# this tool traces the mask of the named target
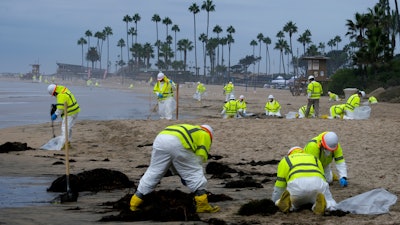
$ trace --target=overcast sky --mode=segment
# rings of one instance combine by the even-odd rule
[[[84,33],[89,30],[94,34],[108,26],[112,28],[113,34],[110,38],[110,59],[112,63],[111,72],[115,72],[115,63],[120,53],[120,48],[116,46],[119,39],[126,39],[126,23],[122,21],[124,16],[138,13],[142,19],[138,22],[138,31],[137,41],[142,44],[147,42],[154,44],[156,40],[156,24],[150,20],[155,13],[163,19],[168,16],[172,21],[168,34],[174,37],[174,33],[170,29],[175,24],[179,26],[180,30],[177,34],[177,39],[190,39],[193,43],[193,15],[188,9],[194,2],[201,7],[203,1],[197,0],[59,0],[0,0],[0,72],[12,72],[25,73],[31,71],[31,64],[37,63],[41,65],[41,73],[51,74],[56,72],[56,62],[81,65],[81,46],[77,45],[77,41],[82,37],[87,38]],[[253,49],[249,43],[260,33],[271,38],[272,42],[270,47],[272,73],[278,72],[279,62],[279,55],[277,50],[273,50],[277,39],[276,35],[288,21],[292,21],[298,28],[298,33],[293,35],[294,54],[303,54],[303,47],[296,39],[307,29],[311,30],[311,41],[317,45],[323,41],[326,45],[326,52],[331,49],[326,43],[337,35],[342,39],[339,49],[348,43],[346,22],[347,18],[353,20],[356,12],[365,13],[379,1],[377,0],[231,0],[214,0],[215,11],[210,13],[209,36],[217,37],[212,31],[215,25],[221,26],[224,31],[219,36],[226,36],[226,28],[231,25],[237,30],[233,35],[235,41],[231,50],[231,65],[237,64],[240,59],[253,54]],[[207,13],[201,10],[196,16],[197,34],[206,33]],[[202,66],[202,52],[201,43],[197,40],[197,50],[198,66]],[[166,26],[159,22],[159,38],[165,41],[166,31]],[[194,66],[194,50],[188,53],[188,66]],[[106,64],[106,44],[103,49],[103,69]],[[227,66],[228,56],[228,48],[224,47],[224,56]],[[262,62],[265,58],[265,43],[262,47]],[[265,72],[265,62],[261,64],[260,72]],[[91,47],[95,44],[97,38],[91,37]],[[123,52],[123,59],[127,60],[127,53],[126,48]],[[130,23],[128,27],[134,27],[135,23]],[[256,49],[256,56],[258,56],[259,45]],[[392,9],[394,9],[394,3],[390,0]]]

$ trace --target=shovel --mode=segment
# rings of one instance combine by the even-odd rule
[[[56,105],[55,104],[51,104],[50,116],[54,115],[52,114],[55,113],[56,109]],[[55,121],[51,120],[51,123],[53,138],[57,137],[55,135],[54,126],[54,122]]]
[[[67,109],[67,102],[65,102],[64,105],[64,109],[65,129],[65,145],[64,143],[65,150],[65,154],[66,160],[65,158],[66,166],[66,181],[67,193],[61,194],[60,197],[60,201],[61,203],[66,202],[76,202],[78,197],[78,192],[72,192],[72,190],[70,188],[70,182],[69,177],[70,173],[69,168],[69,152],[68,135],[68,128]]]

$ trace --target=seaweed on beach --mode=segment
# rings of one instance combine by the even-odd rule
[[[119,189],[135,187],[134,182],[129,180],[127,176],[121,172],[113,170],[107,169],[100,168],[92,170],[86,171],[76,174],[77,175],[71,174],[69,175],[70,185],[71,190],[75,192],[90,191],[96,192],[98,191]],[[51,186],[46,191],[53,192],[66,192],[66,177],[67,176],[63,175],[52,182]]]
[[[7,153],[13,151],[21,151],[32,150],[34,149],[28,146],[27,147],[27,143],[15,142],[7,142],[1,145],[0,146],[0,153]]]

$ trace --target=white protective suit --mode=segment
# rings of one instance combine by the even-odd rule
[[[197,190],[206,190],[207,181],[204,176],[202,162],[201,158],[192,151],[185,149],[178,137],[166,134],[159,134],[154,141],[150,165],[140,181],[138,186],[137,191],[144,195],[145,195],[153,191],[156,186],[164,176],[169,169],[174,168],[191,192],[195,192]]]

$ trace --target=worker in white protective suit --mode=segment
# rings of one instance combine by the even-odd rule
[[[197,213],[213,213],[219,211],[219,206],[211,206],[208,202],[206,190],[207,180],[204,174],[202,163],[208,161],[208,155],[212,143],[213,133],[213,129],[208,125],[175,124],[167,127],[157,135],[153,143],[153,147],[150,165],[140,180],[136,193],[132,197],[130,201],[130,210],[134,211],[138,210],[144,196],[152,192],[168,170],[175,171],[179,174],[182,184],[188,187],[195,196],[196,210]]]
[[[160,72],[157,76],[157,82],[153,88],[153,92],[156,96],[158,100],[158,107],[159,111],[160,119],[164,119],[171,120],[172,118],[172,114],[174,111],[176,107],[176,102],[174,98],[174,94],[173,92],[176,87],[175,83],[171,80],[167,78],[167,77],[164,73]]]
[[[316,215],[323,215],[326,210],[333,210],[336,203],[329,189],[329,184],[325,181],[324,172],[321,162],[313,155],[305,153],[301,147],[296,146],[291,148],[288,153],[280,162],[277,169],[277,178],[272,195],[272,199],[281,211],[285,213],[299,209],[302,206],[306,204],[313,204],[312,209]]]
[[[305,145],[304,150],[305,152],[313,155],[318,158],[321,162],[324,169],[326,181],[331,184],[335,180],[339,180],[340,186],[343,187],[348,187],[347,174],[347,168],[343,154],[342,148],[338,140],[338,135],[334,132],[330,132],[326,131],[313,138]],[[331,171],[331,166],[333,159],[335,162],[336,168],[338,172],[338,176]]]

